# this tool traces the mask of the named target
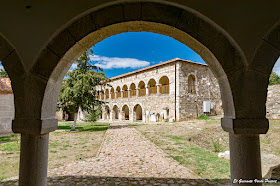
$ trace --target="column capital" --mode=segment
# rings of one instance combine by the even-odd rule
[[[42,119],[24,118],[15,118],[12,122],[12,129],[14,133],[22,133],[32,135],[39,135],[46,134],[50,132],[52,132],[56,130],[58,125],[58,120],[56,119]]]
[[[221,124],[224,131],[234,134],[266,134],[269,128],[269,124],[268,119],[264,118],[241,118],[237,119],[229,118],[222,118],[221,120]]]

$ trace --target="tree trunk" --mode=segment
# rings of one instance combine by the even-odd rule
[[[71,131],[74,131],[76,126],[77,119],[78,113],[74,113],[74,121],[72,126]]]

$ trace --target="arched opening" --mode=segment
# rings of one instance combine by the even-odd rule
[[[113,108],[113,115],[112,119],[114,120],[118,120],[119,118],[119,108],[115,105]]]
[[[111,96],[111,99],[115,99],[115,93],[114,88],[111,88],[110,92]]]
[[[169,94],[169,78],[166,76],[162,76],[159,81],[160,87],[160,93],[163,94]]]
[[[105,96],[104,94],[104,90],[101,90],[100,93],[100,100],[104,100]]]
[[[146,94],[146,90],[144,81],[140,81],[138,85],[139,93],[140,98],[141,96],[145,96]]]
[[[195,78],[194,75],[189,75],[188,80],[188,93],[195,94],[196,92]]]
[[[220,44],[219,41],[214,41],[214,38],[218,40],[220,39],[224,45],[231,47],[232,42],[227,40],[232,39],[223,35],[223,32],[219,32],[219,27],[214,27],[204,20],[200,18],[197,20],[203,20],[199,23],[202,28],[212,28],[210,34],[211,37],[207,33],[208,29],[206,33],[197,33],[197,29],[194,29],[195,33],[191,29],[188,25],[190,24],[193,24],[185,20],[183,16],[183,21],[178,19],[178,25],[174,25],[169,23],[164,22],[164,20],[160,20],[155,19],[155,20],[148,19],[150,22],[143,21],[141,16],[141,21],[134,23],[132,31],[137,31],[148,30],[153,32],[162,33],[171,36],[171,35],[186,44],[188,43],[196,49],[200,55],[204,56],[207,62],[210,62],[215,72],[216,77],[220,77],[225,75],[224,71],[221,65],[216,58],[216,57],[222,60],[224,59],[218,55],[222,52],[218,51],[215,54],[215,48]],[[48,95],[54,84],[59,86],[59,81],[57,84],[57,79],[59,79],[56,74],[62,74],[63,68],[61,67],[63,63],[69,63],[73,62],[73,53],[78,56],[80,52],[86,48],[90,47],[98,42],[104,38],[100,38],[96,39],[96,33],[100,36],[104,35],[105,38],[115,34],[128,31],[128,27],[126,23],[122,28],[122,23],[116,27],[114,27],[114,23],[124,22],[122,16],[127,14],[122,14],[121,21],[117,20],[114,22],[105,22],[112,19],[105,19],[99,26],[96,32],[91,30],[84,33],[77,32],[79,34],[76,40],[75,39],[76,46],[73,47],[74,44],[68,44],[71,45],[66,47],[65,51],[63,51],[61,56],[66,56],[67,60],[56,65],[57,61],[53,62],[53,68],[55,67],[54,73],[52,71],[52,76],[48,82],[44,99],[43,107],[42,112],[47,114],[42,114],[42,118],[50,118],[51,114],[49,114],[50,107],[44,105],[48,105],[48,100],[50,100]],[[223,78],[221,82],[224,88],[224,97],[227,98],[225,104],[225,115],[235,117],[235,113],[233,101],[230,87],[227,78]],[[38,67],[44,67],[44,63],[40,60],[34,65],[36,66],[35,71]],[[228,62],[227,64],[232,61],[236,61],[236,68],[241,68],[238,60],[227,60]],[[49,75],[47,71],[46,75],[42,72],[42,77],[49,80]],[[239,54],[233,46],[230,50],[235,54]],[[214,55],[206,48],[203,46],[209,46],[210,50],[213,49]],[[164,24],[159,24],[155,27],[152,22],[154,22],[162,23]],[[72,55],[63,55],[69,50]],[[192,13],[190,15],[197,19],[198,16]],[[107,30],[101,30],[108,25],[112,25],[112,27],[104,28]],[[108,15],[110,15],[109,11],[111,7],[108,7],[105,12],[108,11]],[[183,26],[182,26],[185,21],[188,24]],[[188,37],[188,34],[196,38]],[[203,32],[204,29],[199,29],[199,31]],[[130,20],[137,20],[137,18],[133,18]],[[80,21],[79,24],[83,24],[83,21]],[[101,34],[103,31],[108,34]],[[180,15],[183,15],[184,11],[182,14],[180,9]],[[83,37],[85,39],[78,40]],[[40,57],[44,57],[43,53]],[[163,6],[170,6],[168,5],[160,5]],[[198,42],[194,39],[196,39],[201,42]],[[213,43],[216,45],[212,46],[212,44]],[[113,29],[117,27],[119,29]],[[176,28],[180,28],[177,31]],[[90,32],[95,34],[89,34]],[[201,39],[200,36],[204,36]],[[208,40],[208,38],[212,38],[212,39]],[[166,26],[171,25],[172,27]],[[81,45],[84,46],[86,47],[81,47]],[[164,14],[164,10],[162,13]],[[54,97],[52,93],[52,97]]]
[[[130,95],[131,97],[136,96],[136,87],[134,83],[133,82],[130,86]]]
[[[105,98],[108,99],[109,99],[109,89],[106,89],[105,92]]]
[[[157,92],[156,81],[154,79],[150,79],[148,83],[149,95],[156,94]]]
[[[108,105],[106,105],[105,108],[104,113],[105,111],[104,116],[104,120],[109,120],[110,118],[110,110]]]
[[[124,121],[125,120],[129,120],[129,107],[126,105],[124,105],[122,109],[123,114],[122,112],[123,116]]]
[[[123,98],[127,98],[128,96],[128,89],[127,85],[123,85],[122,92],[123,90]]]
[[[121,90],[119,86],[116,88],[116,98],[121,98]]]
[[[134,116],[134,121],[142,121],[142,107],[138,104],[136,105],[135,105],[133,110]]]

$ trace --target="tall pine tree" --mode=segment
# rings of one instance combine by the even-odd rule
[[[83,111],[96,115],[94,112],[97,112],[97,109],[103,102],[96,100],[96,94],[97,92],[95,88],[98,85],[106,85],[109,79],[105,75],[102,71],[102,69],[98,67],[93,65],[90,59],[90,55],[94,55],[93,54],[92,50],[88,50],[79,57],[75,63],[77,63],[77,68],[73,69],[74,70],[68,72],[61,86],[61,90],[58,101],[61,107],[67,107],[71,106],[74,112],[74,122],[71,130],[75,130],[79,107]]]

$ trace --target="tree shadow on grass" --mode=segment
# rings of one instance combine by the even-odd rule
[[[142,177],[110,177],[94,176],[72,175],[68,175],[66,176],[48,177],[48,184],[55,185],[55,186],[66,185],[102,185],[138,185],[172,185],[176,186],[185,185],[197,185],[201,186],[216,185],[230,185],[230,180],[226,179],[207,180],[203,179],[193,179],[171,178],[164,178]],[[17,180],[10,180],[8,181],[4,181],[0,182],[0,185],[13,185],[17,184]]]

